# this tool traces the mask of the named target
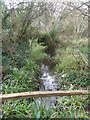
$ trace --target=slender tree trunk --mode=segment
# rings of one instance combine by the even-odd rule
[[[1,57],[0,62],[0,84],[1,86],[2,80],[2,9],[1,8],[2,8],[0,4],[0,57]],[[2,118],[2,98],[0,101],[0,118]],[[2,92],[2,88],[0,86],[0,92],[1,90]],[[0,93],[1,95],[1,92]]]
[[[90,38],[90,0],[89,0],[88,11],[88,38]]]
[[[88,74],[89,75],[89,78],[90,78],[90,0],[89,0],[89,5],[88,5],[88,65],[89,65]],[[90,96],[88,96],[88,100],[89,100],[89,102],[88,102],[88,111],[90,111]],[[89,87],[88,90],[90,91],[90,79],[89,80],[88,82]],[[90,112],[89,113],[90,113]]]
[[[88,9],[88,58],[89,70],[89,79],[90,77],[90,0],[89,0]],[[89,84],[90,86],[90,82],[89,80]],[[89,89],[90,89],[90,88],[89,87]]]

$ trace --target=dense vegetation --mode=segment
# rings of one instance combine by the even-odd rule
[[[0,3],[2,14],[2,71],[3,75],[2,80],[2,93],[4,94],[39,90],[40,82],[40,68],[42,64],[48,65],[53,73],[57,75],[57,80],[59,88],[57,89],[67,90],[84,89],[88,89],[90,80],[89,76],[88,53],[89,52],[88,47],[88,33],[87,16],[81,13],[85,11],[83,7],[81,12],[77,9],[73,9],[69,4],[58,3],[60,4],[51,3],[37,2],[39,3],[29,2],[21,2],[15,6],[11,5],[9,9],[4,2],[0,1]],[[89,102],[88,96],[73,96],[69,97],[58,97],[57,102],[55,107],[46,108],[46,104],[39,103],[37,104],[34,99],[30,99],[29,104],[27,99],[21,100],[16,100],[4,102],[2,106],[3,110],[3,117],[16,118],[69,118],[85,118],[89,119],[90,112],[88,108]],[[58,8],[61,7],[62,9]]]

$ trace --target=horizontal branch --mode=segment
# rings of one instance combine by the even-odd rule
[[[4,101],[17,99],[32,98],[46,97],[59,96],[66,96],[81,95],[90,95],[90,92],[86,90],[72,90],[68,91],[62,90],[64,91],[40,91],[28,92],[16,93],[8,94],[4,94],[0,95],[0,100]]]

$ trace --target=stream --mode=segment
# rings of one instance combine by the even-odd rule
[[[39,90],[42,91],[52,91],[57,90],[57,84],[55,80],[55,75],[53,74],[49,71],[49,67],[48,66],[43,64],[41,67],[41,78],[40,76],[41,84]],[[36,104],[40,104],[42,102],[44,104],[45,104],[45,102],[47,107],[54,106],[55,106],[56,98],[57,97],[44,97],[46,98],[41,98],[34,100],[38,103]]]
[[[47,91],[49,90],[50,91],[58,89],[57,88],[57,83],[55,81],[55,75],[52,74],[52,72],[51,74],[47,65],[42,65],[41,70],[41,75],[42,73],[40,80],[42,80],[42,82],[40,83],[42,83],[40,87],[40,91],[44,90]]]

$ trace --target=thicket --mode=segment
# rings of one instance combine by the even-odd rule
[[[48,31],[42,30],[37,26],[33,25],[38,22],[37,18],[43,18],[42,16],[46,10],[46,6],[49,8],[45,3],[33,3],[35,2],[28,3],[24,7],[23,3],[19,5],[15,8],[8,9],[6,5],[2,2],[0,2],[1,6],[2,14],[2,71],[3,75],[2,80],[2,93],[4,94],[18,92],[32,91],[39,90],[40,81],[39,76],[40,78],[40,68],[43,63],[47,64],[47,65],[51,66],[52,70],[57,76],[57,81],[60,89],[68,90],[83,89],[87,89],[89,86],[89,73],[88,58],[87,53],[88,55],[88,50],[87,33],[84,32],[88,28],[82,29],[82,22],[79,26],[80,32],[77,34],[76,26],[72,26],[74,25],[70,23],[66,25],[64,19],[65,19],[67,24],[68,17],[55,22],[56,27],[52,26],[50,28]],[[42,104],[43,103],[36,103],[35,99],[30,99],[28,104],[28,100],[19,100],[4,102],[3,105],[3,117],[20,118],[48,118],[46,119],[53,118],[88,118],[89,120],[88,113],[89,115],[88,106],[88,96],[82,97],[84,96],[76,96],[72,97],[58,97],[57,101],[56,106],[49,108],[46,107],[46,103]],[[49,26],[50,22],[46,21]],[[77,36],[80,35],[80,39],[79,36]],[[49,19],[50,15],[48,18]],[[85,23],[85,18],[84,23]],[[83,34],[84,33],[84,37]]]

